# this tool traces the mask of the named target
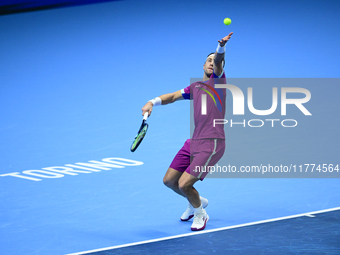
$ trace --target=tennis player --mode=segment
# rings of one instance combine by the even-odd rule
[[[193,186],[198,180],[203,180],[208,173],[209,166],[214,166],[220,159],[223,155],[225,150],[225,137],[223,125],[213,125],[214,119],[224,119],[225,113],[226,89],[219,88],[215,88],[215,84],[226,84],[226,77],[223,69],[226,45],[233,33],[232,33],[218,41],[218,45],[215,53],[209,54],[203,66],[204,73],[202,82],[196,82],[185,88],[176,92],[162,95],[147,102],[142,109],[142,114],[148,112],[150,116],[154,106],[169,104],[179,100],[188,99],[193,100],[194,106],[194,119],[195,127],[192,138],[187,140],[174,158],[163,179],[164,184],[180,195],[186,198],[189,203],[187,208],[181,217],[181,221],[187,221],[194,217],[191,230],[195,231],[204,229],[209,219],[209,217],[204,208],[208,205],[208,200],[200,196],[198,192]]]

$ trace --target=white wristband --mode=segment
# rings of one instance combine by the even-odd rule
[[[216,50],[218,54],[219,53],[221,54],[225,53],[226,49],[226,43],[222,48],[219,43]]]
[[[157,106],[162,104],[162,101],[160,97],[157,97],[151,100],[148,101],[150,102],[154,105],[152,106]]]

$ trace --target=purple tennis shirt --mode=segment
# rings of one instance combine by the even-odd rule
[[[192,139],[205,139],[210,138],[225,139],[224,125],[220,124],[216,124],[214,128],[214,119],[224,119],[225,115],[226,101],[226,88],[215,88],[215,84],[226,84],[226,79],[224,71],[220,79],[214,72],[211,76],[210,79],[204,82],[196,82],[181,90],[182,95],[184,99],[188,99],[193,100],[194,108],[194,121],[195,127]]]

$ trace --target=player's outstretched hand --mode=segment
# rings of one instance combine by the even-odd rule
[[[233,33],[232,31],[230,34],[225,37],[220,40],[222,41],[218,40],[219,44],[220,42],[220,47],[223,47],[230,39]]]
[[[142,114],[144,117],[144,115],[147,111],[149,116],[150,116],[153,108],[153,104],[150,102],[149,102],[145,104],[142,109]]]

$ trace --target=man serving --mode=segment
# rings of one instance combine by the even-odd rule
[[[153,99],[146,103],[142,109],[142,115],[148,112],[150,116],[154,106],[164,105],[185,99],[193,100],[194,108],[194,119],[195,127],[192,138],[187,140],[176,155],[166,173],[163,180],[164,184],[178,194],[186,198],[189,203],[187,208],[181,217],[181,221],[187,221],[194,217],[191,230],[195,231],[204,229],[209,219],[209,217],[204,208],[208,205],[208,200],[200,196],[198,192],[193,186],[198,180],[203,180],[208,173],[209,166],[213,166],[220,160],[224,153],[225,149],[225,137],[223,125],[213,125],[214,119],[224,119],[225,115],[226,97],[226,88],[215,88],[215,84],[226,84],[226,77],[223,69],[225,56],[226,44],[230,39],[233,33],[232,33],[218,41],[218,45],[215,53],[209,54],[203,66],[204,73],[202,82],[195,82],[183,89],[172,93],[162,95]]]

